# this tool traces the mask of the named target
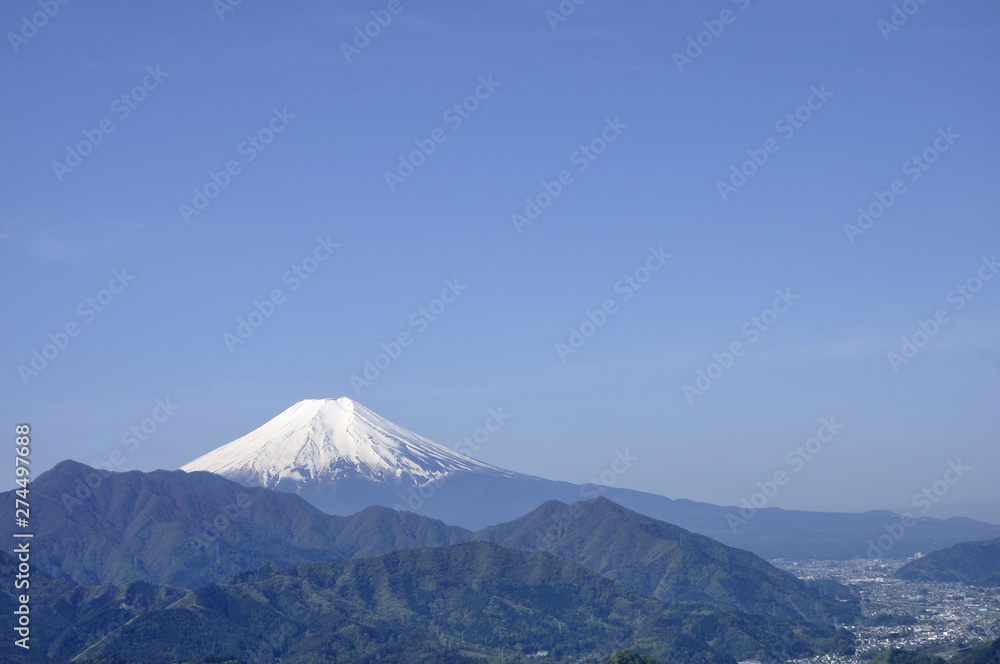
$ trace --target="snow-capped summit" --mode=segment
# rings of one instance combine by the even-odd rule
[[[374,504],[417,513],[469,528],[479,528],[523,515],[549,499],[572,501],[597,496],[596,490],[584,495],[579,486],[514,472],[474,460],[399,426],[346,397],[300,401],[255,430],[180,467],[184,472],[209,471],[247,486],[255,486],[295,493],[327,513],[348,516]],[[499,439],[490,438],[490,445],[502,444]]]
[[[468,471],[507,475],[511,473],[464,456],[394,424],[347,397],[336,399],[312,399],[300,401],[257,429],[182,466],[183,471],[210,471],[246,485],[297,489],[308,483],[334,484],[354,478],[377,482],[423,485],[455,472]]]

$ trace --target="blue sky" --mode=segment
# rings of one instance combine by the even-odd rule
[[[891,30],[892,2],[585,2],[556,22],[557,0],[478,3],[243,2],[222,13],[211,1],[51,5],[20,0],[0,10],[4,176],[0,182],[0,294],[4,302],[0,418],[12,438],[15,423],[32,423],[36,473],[68,457],[96,465],[118,451],[116,469],[174,468],[255,428],[301,398],[349,396],[402,425],[450,447],[480,426],[492,407],[511,417],[477,452],[479,459],[522,472],[581,483],[600,476],[622,450],[641,459],[615,485],[733,505],[780,469],[795,471],[769,505],[818,510],[914,509],[911,497],[942,479],[952,460],[972,468],[936,502],[930,516],[966,515],[1000,522],[997,395],[1000,390],[1000,283],[988,265],[1000,252],[997,121],[1000,7],[987,1],[927,2]],[[178,406],[138,444],[122,445],[122,434],[156,413],[157,398]],[[843,427],[803,464],[788,460],[831,417]],[[278,296],[241,344],[228,337],[277,289]],[[374,17],[384,20],[363,48],[346,48]],[[528,198],[546,206],[529,225],[511,219],[526,212]],[[401,332],[410,334],[394,359],[377,357]],[[884,214],[857,233],[859,206]],[[368,385],[360,384],[368,360],[387,367]],[[32,353],[61,341],[35,375]],[[921,345],[913,358],[903,358],[903,336]],[[13,486],[12,461],[2,459],[3,486]],[[584,324],[610,300],[602,326]],[[708,389],[698,389],[699,370],[716,375]]]

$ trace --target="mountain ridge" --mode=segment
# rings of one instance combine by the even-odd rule
[[[834,584],[809,584],[777,568],[750,552],[733,548],[675,525],[635,512],[602,497],[570,505],[551,500],[519,519],[481,530],[473,535],[473,540],[488,541],[516,550],[542,551],[570,559],[599,574],[622,582],[641,593],[669,604],[679,603],[712,605],[723,610],[759,613],[824,624],[851,624],[861,615],[859,598],[845,587]]]
[[[882,509],[862,513],[810,512],[766,507],[746,516],[738,507],[726,507],[599,484],[576,485],[506,470],[466,457],[395,424],[347,398],[301,401],[246,435],[180,467],[219,472],[239,482],[297,494],[326,513],[349,516],[370,505],[406,509],[474,531],[518,518],[550,500],[571,503],[602,496],[634,511],[671,523],[737,548],[749,550],[765,558],[844,559],[867,556],[871,541],[878,541],[900,516]],[[947,547],[957,542],[1000,537],[1000,526],[967,519],[940,520],[921,516],[883,555],[890,557],[903,557]],[[392,463],[381,463],[396,454],[402,455]],[[734,516],[742,521],[739,528],[732,527]],[[280,452],[284,445],[291,449],[286,458]],[[323,445],[335,448],[322,453]],[[302,452],[302,463],[294,463]]]
[[[45,641],[45,652],[31,651],[30,662],[93,661],[97,664],[156,664],[193,661],[211,656],[243,661],[282,661],[291,664],[434,661],[443,663],[480,661],[506,653],[526,656],[546,648],[554,661],[574,661],[611,652],[627,643],[664,661],[727,664],[750,658],[776,661],[831,652],[853,652],[853,637],[846,631],[766,616],[739,615],[699,606],[666,606],[643,596],[619,582],[604,578],[569,560],[546,554],[519,552],[486,542],[472,542],[455,546],[412,549],[366,558],[280,567],[271,564],[187,591],[149,584],[86,587],[70,582],[56,582],[50,594],[36,598],[32,614]],[[12,604],[10,582],[0,587],[0,609]],[[9,581],[14,569],[0,553],[0,580]]]
[[[418,548],[441,547],[481,541],[516,550],[560,556],[665,604],[698,604],[728,611],[746,611],[798,621],[827,624],[848,623],[857,602],[843,586],[817,590],[749,552],[733,549],[710,539],[632,511],[601,497],[569,506],[553,500],[517,520],[475,533],[415,514],[374,505],[348,518],[325,514],[297,496],[263,488],[248,488],[211,473],[172,471],[109,473],[83,502],[60,502],[94,470],[75,462],[65,462],[35,480],[33,493],[36,510],[33,562],[55,578],[90,585],[148,582],[192,589],[268,565],[286,566],[318,562],[335,562]],[[0,494],[0,505],[12,506],[15,493]],[[536,531],[550,532],[552,543],[537,541]],[[12,527],[0,525],[0,537]]]
[[[430,518],[374,505],[349,517],[326,514],[296,495],[262,488],[245,487],[213,473],[172,471],[106,473],[74,461],[64,461],[32,481],[34,541],[38,544],[32,559],[57,577],[89,585],[143,580],[189,588],[216,581],[230,574],[271,562],[286,565],[315,561],[340,560],[358,555],[376,555],[403,548],[452,544],[468,540],[468,531]],[[13,510],[15,494],[11,491],[0,494],[0,504]],[[12,542],[13,524],[2,523],[0,530]]]
[[[895,578],[914,581],[954,582],[993,587],[1000,587],[1000,537],[994,540],[971,542],[962,542],[946,549],[935,551],[907,563],[894,573]]]

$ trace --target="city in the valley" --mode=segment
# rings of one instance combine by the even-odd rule
[[[857,635],[857,653],[853,656],[822,655],[818,657],[793,660],[797,663],[861,664],[880,652],[893,648],[925,652],[946,657],[965,650],[979,642],[997,639],[1000,634],[1000,587],[980,587],[957,583],[917,582],[893,578],[893,574],[908,560],[902,559],[856,559],[847,561],[811,561],[771,560],[772,564],[803,579],[827,579],[847,585],[861,593],[865,624],[843,626]]]

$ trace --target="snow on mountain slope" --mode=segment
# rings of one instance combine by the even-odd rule
[[[185,472],[208,471],[244,484],[274,488],[280,484],[287,488],[314,483],[338,485],[338,480],[361,479],[374,483],[423,485],[457,472],[470,472],[509,477],[516,474],[469,458],[396,425],[348,398],[316,399],[300,401],[254,431],[198,458],[181,467]]]
[[[564,482],[555,482],[489,465],[465,456],[399,426],[345,397],[337,399],[302,400],[259,428],[180,467],[184,472],[207,471],[248,486],[258,486],[294,493],[329,514],[350,515],[372,505],[412,511],[468,528],[479,528],[523,515],[549,499],[572,501],[594,496],[581,496],[580,487]]]

